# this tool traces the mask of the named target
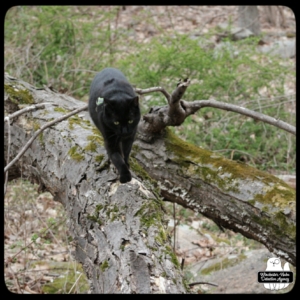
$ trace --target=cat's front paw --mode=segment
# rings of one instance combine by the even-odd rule
[[[130,172],[128,171],[125,173],[120,174],[120,181],[121,183],[125,183],[131,181],[132,177]]]

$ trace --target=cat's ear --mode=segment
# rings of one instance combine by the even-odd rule
[[[136,97],[132,99],[133,102],[135,106],[138,106],[139,104],[139,98],[137,95]]]

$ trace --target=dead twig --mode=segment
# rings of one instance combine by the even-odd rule
[[[231,104],[217,101],[212,99],[213,100],[197,100],[192,102],[188,102],[183,100],[181,102],[186,111],[186,117],[194,113],[200,109],[204,107],[211,107],[221,109],[238,113],[269,124],[277,127],[295,135],[296,135],[296,127],[289,124],[283,121],[252,110],[246,108]]]
[[[178,126],[182,124],[187,117],[204,107],[211,107],[221,109],[238,113],[277,127],[295,135],[296,135],[296,127],[289,124],[283,121],[249,109],[239,106],[214,100],[196,100],[191,102],[179,99],[181,99],[190,83],[190,81],[187,77],[185,80],[178,83],[176,88],[171,95],[165,91],[162,87],[155,87],[143,90],[136,88],[135,91],[140,94],[149,93],[159,91],[163,93],[168,100],[168,105],[151,109],[148,114],[144,115],[142,120],[139,125],[139,132],[145,135],[159,132],[168,126]]]
[[[35,243],[35,240],[32,240],[30,243],[20,249],[11,259],[12,262],[15,258],[16,257],[24,250],[34,243]],[[48,226],[44,231],[43,229],[43,232],[38,234],[38,238],[39,237],[43,234],[45,234],[50,230],[52,226],[54,226],[55,224],[52,223],[52,224]],[[56,225],[60,225],[61,224],[66,221],[65,219],[63,220],[57,224]]]
[[[37,136],[47,128],[70,117],[73,115],[78,113],[87,109],[88,106],[86,105],[83,106],[63,116],[45,124],[38,130],[35,133],[22,149],[14,159],[4,168],[4,172],[5,172],[19,160],[23,155],[32,143],[37,137]]]
[[[49,104],[50,105],[57,106],[57,104],[51,103],[39,103],[41,104],[37,104],[29,106],[26,107],[11,114],[4,118],[5,121],[7,118],[11,119],[17,117],[22,114],[30,111],[38,109],[45,108],[45,106]]]
[[[134,88],[135,92],[141,95],[150,93],[155,92],[159,92],[163,93],[166,98],[168,101],[169,104],[171,97],[170,95],[164,88],[160,87],[151,87],[153,88],[144,89]]]
[[[80,275],[78,277],[69,291],[68,294],[70,294],[73,289],[76,285],[82,275],[82,273],[80,273]]]
[[[22,290],[21,289],[19,281],[13,270],[12,269],[11,273],[16,287],[18,294],[23,294]]]

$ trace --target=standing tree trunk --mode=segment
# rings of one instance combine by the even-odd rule
[[[49,190],[56,200],[63,204],[69,217],[69,226],[76,243],[75,258],[81,262],[90,282],[93,293],[183,293],[187,291],[176,256],[173,252],[166,229],[167,223],[162,198],[192,209],[203,214],[222,226],[233,230],[262,243],[271,251],[295,265],[296,256],[295,245],[295,191],[278,178],[243,164],[234,162],[185,142],[176,137],[166,126],[173,126],[181,124],[185,118],[201,107],[200,102],[188,102],[181,99],[188,85],[187,81],[179,84],[174,92],[170,95],[160,88],[168,100],[168,106],[151,109],[142,119],[139,126],[139,133],[133,148],[130,161],[133,177],[131,182],[120,185],[113,167],[108,161],[101,136],[89,120],[88,112],[84,111],[44,130],[15,164],[13,175],[17,177],[21,173],[40,185],[40,190]],[[5,114],[11,114],[23,105],[48,102],[43,110],[32,110],[10,121],[11,136],[10,158],[15,157],[29,138],[46,123],[65,114],[75,108],[87,106],[70,97],[47,90],[37,89],[22,81],[5,76]],[[7,150],[8,129],[5,125],[5,151]],[[137,89],[138,94],[144,92]]]
[[[283,8],[282,6],[264,6],[264,12],[266,20],[272,26],[278,27],[279,26],[283,28],[285,28],[287,27],[285,18]]]
[[[259,12],[257,6],[238,6],[238,26],[242,28],[246,28],[252,31],[254,35],[259,35],[261,32],[260,27]]]

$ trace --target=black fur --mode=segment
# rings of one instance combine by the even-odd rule
[[[120,175],[120,183],[129,182],[132,178],[129,169],[129,156],[140,119],[140,114],[139,101],[138,97],[122,72],[113,68],[106,68],[100,72],[97,73],[91,85],[89,103],[89,113],[95,125],[101,132],[105,142],[105,147],[109,157],[117,169]]]

